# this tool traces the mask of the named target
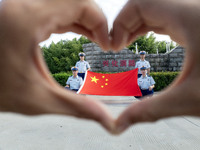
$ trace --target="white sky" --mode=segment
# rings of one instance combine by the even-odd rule
[[[96,2],[103,11],[106,17],[107,17],[108,23],[109,28],[111,28],[114,20],[119,12],[125,4],[128,1],[126,0],[95,0]],[[74,38],[78,38],[82,35],[79,35],[74,33],[68,32],[70,33],[58,34],[51,34],[51,36],[45,41],[40,43],[40,46],[47,45],[45,46],[49,46],[53,40],[56,43],[60,41],[61,39],[64,40],[72,40]],[[171,41],[170,37],[165,35],[163,35],[155,34],[156,38],[156,40],[161,41]]]

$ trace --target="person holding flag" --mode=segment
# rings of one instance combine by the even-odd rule
[[[155,86],[155,82],[152,76],[147,76],[147,68],[144,66],[140,68],[140,70],[142,74],[143,75],[139,78],[138,79],[138,84],[140,88],[142,95],[142,96],[153,95],[154,92],[153,89]],[[136,97],[139,98],[141,97]]]
[[[78,68],[78,76],[82,77],[83,81],[84,80],[85,74],[85,72],[90,70],[90,66],[88,62],[84,60],[85,54],[86,53],[81,52],[80,54],[79,52],[80,61],[77,62],[75,66]]]
[[[77,92],[83,83],[83,82],[82,78],[77,75],[78,73],[78,68],[74,67],[71,68],[73,75],[74,76],[70,76],[67,81],[66,84],[65,88],[68,89],[73,90],[71,91],[76,91]]]

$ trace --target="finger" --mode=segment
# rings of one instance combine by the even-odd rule
[[[130,33],[133,32],[139,28],[143,23],[140,16],[136,14],[138,14],[136,7],[136,5],[131,5],[133,4],[129,1],[124,7],[114,22],[113,27],[112,36],[111,34],[112,40],[112,46],[111,46],[113,50],[121,50],[127,43],[128,38]]]
[[[105,129],[112,133],[113,133],[114,127],[114,121],[108,110],[103,105],[103,104],[98,101],[94,99],[89,98],[85,96],[81,96],[67,91],[62,88],[62,89],[57,88],[56,90],[52,88],[50,93],[54,93],[51,95],[51,99],[49,96],[49,101],[52,101],[52,105],[47,108],[47,113],[56,113],[61,114],[74,116],[80,118],[88,119],[93,120],[100,123]]]
[[[150,29],[144,25],[141,25],[141,27],[139,27],[139,29],[135,32],[130,33],[128,38],[127,41],[127,46],[131,44],[133,41],[137,39],[137,37],[144,35],[149,31],[150,31]]]
[[[40,107],[44,104],[40,104],[40,106],[37,106],[37,110],[40,113],[55,113],[69,115],[75,116],[81,118],[91,119],[101,123],[102,126],[112,133],[114,127],[114,123],[113,119],[107,109],[101,103],[94,99],[89,98],[85,96],[80,96],[71,92],[66,91],[55,82],[52,77],[51,77],[47,74],[49,73],[42,57],[41,53],[38,48],[38,50],[34,52],[33,59],[35,65],[35,69],[37,69],[40,77],[39,78],[41,85],[41,87],[43,90],[46,89],[45,91],[41,93],[42,90],[40,90],[37,87],[37,92],[36,90],[37,95],[41,96],[39,99],[45,99],[49,101],[45,104],[51,103],[50,104],[47,109],[45,106],[45,109]],[[42,96],[42,95],[47,96],[49,97],[42,98]],[[30,108],[28,111],[30,112]],[[45,112],[43,111],[46,110]]]
[[[130,33],[127,41],[127,47],[129,45],[134,41],[140,36],[142,36],[146,34],[147,34],[148,31],[153,31],[157,33],[164,33],[160,31],[162,31],[162,29],[156,28],[148,27],[144,25],[141,25],[136,32],[134,32]]]
[[[68,27],[61,27],[54,32],[59,33],[63,33],[67,31],[73,32],[79,34],[81,34],[85,36],[92,41],[96,40],[94,39],[92,31],[91,31],[84,27],[78,24],[74,24]]]
[[[108,29],[107,20],[102,11],[97,5],[96,3],[92,3],[91,6],[93,7],[86,7],[84,11],[84,13],[80,19],[79,23],[83,26],[84,26],[90,30],[94,32],[93,33],[95,40],[103,49],[108,50],[109,50],[110,47],[109,42]]]
[[[119,44],[126,45],[131,42],[129,41],[136,38],[135,37],[135,36],[142,31],[142,33],[149,31],[153,31],[157,33],[157,32],[163,34],[169,34],[173,39],[181,44],[185,44],[186,40],[186,37],[185,32],[182,27],[180,13],[184,10],[180,10],[174,9],[181,4],[178,3],[180,2],[176,2],[169,0],[170,1],[156,0],[150,0],[152,1],[144,0],[139,1],[137,0],[129,0],[125,6],[117,17],[114,24],[113,29],[114,29],[112,37],[112,48],[117,49],[122,46]],[[121,28],[120,35],[126,36],[122,38],[116,37],[117,35],[118,37],[117,31],[119,25]],[[144,32],[141,29],[143,25],[145,28]],[[124,39],[128,39],[128,43],[126,43]],[[186,3],[188,2],[183,2]]]
[[[55,32],[60,32],[59,30],[60,28],[65,29],[67,29],[66,30],[62,32],[67,32],[72,30],[77,31],[82,34],[86,34],[96,42],[104,49],[109,49],[108,28],[106,19],[103,13],[97,5],[92,1],[91,0],[70,2],[72,3],[72,5],[69,9],[69,2],[67,2],[63,0],[59,0],[60,4],[54,1],[55,5],[48,5],[48,8],[49,12],[44,15],[43,19],[47,21],[43,27],[42,25],[43,31],[44,32],[45,30],[46,34],[45,39],[50,33]],[[76,25],[79,25],[79,30],[74,30],[73,25],[77,27]],[[63,7],[63,5],[65,6],[67,7]],[[89,35],[88,31],[90,31]],[[56,5],[57,7],[54,6]],[[81,31],[80,29],[81,26]],[[43,39],[44,41],[44,36]]]
[[[55,113],[76,116],[80,118],[85,118],[95,120],[101,123],[107,130],[111,131],[113,127],[113,122],[112,118],[105,108],[99,103],[89,99],[85,97],[81,97],[66,91],[61,88],[57,85],[53,83],[53,86],[49,86],[49,80],[52,80],[46,76],[47,80],[46,87],[43,89],[47,89],[51,90],[46,95],[52,95],[46,99],[50,102],[48,107],[47,113]],[[84,7],[81,8],[78,16],[74,16],[70,22],[69,22],[71,15],[67,21],[66,19],[69,12],[66,11],[67,9],[62,10],[63,14],[60,16],[61,9],[54,12],[52,17],[58,19],[47,21],[52,23],[47,28],[47,25],[45,29],[47,33],[55,32],[74,31],[79,33],[83,33],[87,35],[99,43],[99,41],[108,47],[105,43],[109,41],[105,39],[105,33],[107,38],[108,38],[107,24],[105,25],[106,20],[105,20],[104,16],[102,17],[98,9],[94,9],[91,7]],[[79,9],[75,9],[69,14],[73,14],[74,11]],[[68,13],[65,16],[61,16],[66,13]],[[40,111],[44,110],[43,106]],[[42,69],[44,67],[38,67]],[[47,71],[42,71],[45,72]]]
[[[175,80],[171,86],[170,86],[160,94],[157,96],[152,97],[147,99],[148,98],[143,98],[142,102],[138,102],[134,104],[131,106],[120,115],[116,122],[116,124],[117,128],[116,133],[120,133],[124,131],[126,129],[133,124],[135,124],[141,122],[148,122],[155,121],[159,119],[173,116],[186,115],[192,115],[199,116],[200,114],[200,102],[198,94],[192,89],[188,89],[188,87],[193,87],[198,89],[199,80],[198,80],[200,72],[198,66],[193,65],[197,63],[198,59],[191,58],[193,55],[193,51],[185,57],[185,63],[184,65],[182,74]],[[187,51],[186,51],[186,55],[189,52]]]
[[[200,109],[200,100],[196,97],[195,97],[191,99],[191,95],[194,95],[195,92],[182,92],[187,89],[183,87],[186,85],[182,85],[182,86],[176,89],[174,88],[170,90],[164,91],[160,95],[152,97],[148,99],[143,98],[142,102],[138,102],[134,104],[131,106],[120,115],[116,122],[117,129],[116,132],[119,133],[123,132],[126,129],[132,125],[137,123],[144,122],[150,122],[155,121],[161,118],[172,117],[170,116],[189,115],[194,115],[199,116],[200,114],[199,107]]]

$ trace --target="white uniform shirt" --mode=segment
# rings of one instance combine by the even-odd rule
[[[70,86],[70,89],[79,89],[83,82],[82,78],[78,76],[76,77],[70,76],[67,81],[66,84]]]
[[[150,63],[148,61],[144,60],[145,61],[140,60],[136,62],[135,68],[138,68],[138,74],[142,74],[140,68],[144,66],[145,67],[148,69],[150,68]]]
[[[90,66],[88,62],[86,61],[78,61],[75,66],[78,68],[78,73],[85,73],[87,70],[88,68],[89,70]]]
[[[147,76],[147,74],[144,78],[142,75],[139,79],[138,77],[138,83],[139,87],[143,90],[149,89],[149,87],[155,84],[155,83],[154,79],[150,76]]]

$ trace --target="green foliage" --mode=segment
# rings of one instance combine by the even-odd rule
[[[146,35],[138,37],[133,43],[128,46],[129,49],[134,51],[135,53],[136,45],[137,42],[138,48],[139,51],[143,50],[149,53],[150,54],[156,54],[157,52],[157,48],[159,53],[165,53],[166,51],[166,41],[156,41],[156,36],[155,38],[154,33],[152,33],[148,36]],[[173,49],[175,47],[172,41],[171,41],[170,45],[170,49]]]
[[[42,46],[43,55],[47,64],[48,67],[51,73],[56,73],[70,71],[71,67],[74,66],[79,59],[78,53],[83,51],[82,46],[82,44],[90,43],[92,41],[90,41],[86,38],[82,36],[77,40],[76,38],[71,41],[69,40],[62,40],[56,44],[53,41],[49,47],[44,46],[43,48]]]
[[[150,73],[150,74],[154,79],[156,83],[155,86],[154,90],[157,91],[159,91],[165,88],[172,83],[175,78],[176,78],[179,73],[180,72],[154,72]]]
[[[62,72],[60,73],[52,74],[53,78],[62,86],[65,86],[68,78],[71,76],[72,76],[72,72],[71,71],[69,72],[65,72],[67,73]]]

